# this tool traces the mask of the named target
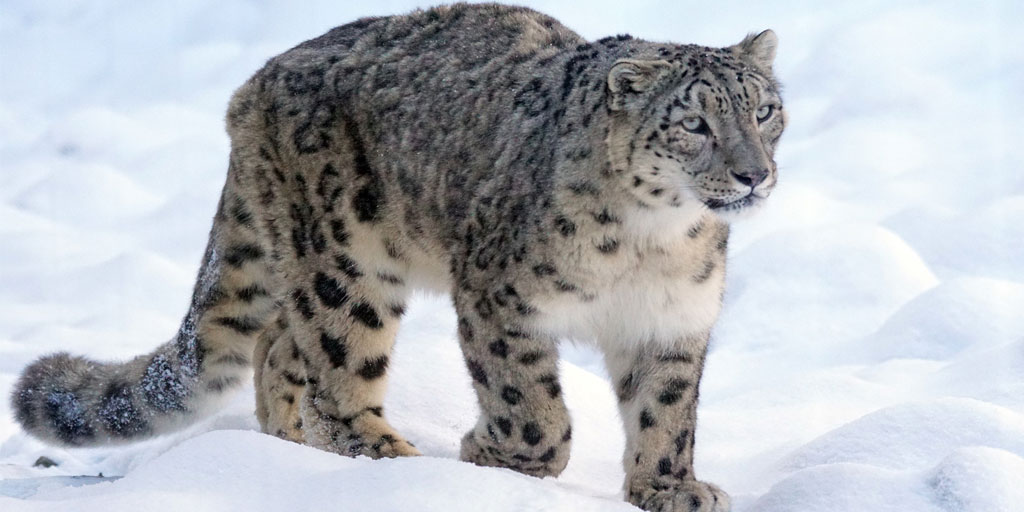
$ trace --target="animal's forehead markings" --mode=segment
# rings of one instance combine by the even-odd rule
[[[670,104],[676,108],[687,109],[699,108],[708,112],[714,111],[723,115],[731,110],[745,111],[757,108],[762,98],[770,94],[771,84],[760,73],[746,66],[739,67],[717,66],[699,66],[695,68],[684,68],[679,76],[679,82]]]

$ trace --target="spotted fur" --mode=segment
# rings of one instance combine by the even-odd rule
[[[386,422],[382,403],[395,333],[413,289],[449,291],[459,317],[458,337],[481,411],[477,425],[462,439],[462,459],[539,476],[559,474],[568,462],[572,432],[558,377],[556,341],[564,337],[593,343],[605,352],[627,434],[626,499],[650,511],[728,510],[728,496],[716,487],[696,480],[692,465],[698,384],[711,328],[721,307],[729,219],[761,203],[777,182],[773,154],[786,120],[771,67],[777,40],[769,30],[728,48],[646,42],[625,35],[587,42],[548,16],[520,7],[458,4],[394,17],[360,19],[298,46],[271,60],[234,94],[226,118],[232,145],[228,176],[190,308],[176,336],[151,354],[115,365],[57,353],[27,367],[12,396],[16,417],[29,434],[72,447],[135,440],[174,430],[209,411],[255,367],[258,418],[264,432],[345,455],[391,457],[419,452]]]

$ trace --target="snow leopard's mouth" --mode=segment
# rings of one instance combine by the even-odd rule
[[[737,212],[755,205],[764,200],[752,192],[742,197],[731,201],[714,198],[707,198],[703,199],[704,204],[711,210],[719,213],[732,212]]]

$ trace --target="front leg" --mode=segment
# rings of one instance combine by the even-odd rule
[[[686,338],[668,345],[643,345],[606,354],[606,362],[615,386],[627,437],[624,463],[626,474],[625,488],[628,501],[648,511],[669,512],[725,512],[731,509],[728,495],[716,486],[695,480],[693,468],[693,454],[698,388],[708,336]]]
[[[459,339],[480,405],[481,415],[474,429],[467,433],[462,440],[460,459],[484,466],[506,467],[525,474],[542,477],[559,475],[568,462],[571,440],[571,428],[558,377],[558,352],[554,338],[525,331],[521,328],[523,317],[529,315],[531,308],[512,286],[499,282],[480,289],[463,288],[454,295],[459,321]]]

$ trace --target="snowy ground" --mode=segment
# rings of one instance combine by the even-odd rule
[[[791,124],[778,155],[783,177],[766,211],[734,229],[728,294],[703,385],[697,448],[697,476],[719,483],[733,495],[737,511],[1011,511],[1024,504],[1024,158],[1019,150],[1024,128],[1024,5],[1020,2],[791,2],[786,7],[742,7],[746,2],[689,2],[636,0],[629,2],[531,2],[590,38],[625,32],[646,38],[726,46],[750,31],[773,27],[782,40],[776,70],[784,83]],[[360,15],[404,12],[413,2],[263,2],[227,0],[45,2],[1,0],[0,19],[0,392],[5,398],[20,368],[40,355],[60,348],[107,359],[146,352],[172,335],[185,309],[227,162],[222,113],[230,92],[269,56]],[[476,468],[456,461],[458,439],[476,418],[469,383],[454,340],[454,316],[445,299],[423,298],[412,307],[400,334],[387,408],[392,422],[429,455],[418,459],[375,461],[339,457],[257,434],[250,387],[219,416],[177,435],[123,448],[58,450],[29,439],[14,425],[6,399],[0,401],[0,510],[33,510],[631,510],[619,498],[621,434],[610,389],[592,351],[565,347],[564,382],[577,431],[570,468],[558,479],[537,480],[505,470]],[[32,465],[43,454],[60,464],[47,470]]]

